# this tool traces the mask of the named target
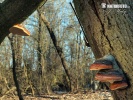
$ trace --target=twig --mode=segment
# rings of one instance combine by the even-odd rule
[[[16,87],[13,87],[5,93],[1,98],[0,96],[0,100],[1,100],[8,94],[12,91],[16,89]]]

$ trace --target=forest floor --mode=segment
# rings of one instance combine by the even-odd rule
[[[24,100],[113,100],[113,98],[111,96],[110,92],[104,92],[98,91],[94,93],[93,92],[79,93],[75,93],[77,94],[72,93],[58,94],[44,95],[38,96],[34,96],[36,97],[31,96],[27,95],[29,96],[24,96]],[[16,96],[12,96],[14,97],[5,97],[2,99],[0,100],[18,100],[18,97]]]

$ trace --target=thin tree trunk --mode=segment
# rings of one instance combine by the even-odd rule
[[[38,51],[38,69],[39,81],[39,85],[40,83],[39,88],[39,94],[41,94],[42,90],[42,54],[41,41],[42,41],[41,38],[42,37],[41,30],[41,25],[42,27],[41,23],[41,19],[39,14],[39,24],[38,37],[38,49],[37,47]]]
[[[12,53],[13,67],[12,69],[14,82],[17,90],[17,95],[18,93],[19,100],[24,100],[22,94],[21,96],[21,91],[19,85],[16,74],[16,65],[15,54],[15,50],[13,40],[13,36],[12,38],[8,37],[10,41]]]

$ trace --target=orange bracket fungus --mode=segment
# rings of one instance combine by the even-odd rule
[[[95,76],[95,80],[97,80],[103,82],[108,82],[112,85],[110,85],[110,90],[124,89],[124,88],[128,87],[128,85],[126,81],[126,79],[123,73],[123,72],[118,65],[115,59],[112,55],[108,55],[104,56],[104,57],[97,60],[90,66],[90,70],[98,70],[98,72]]]
[[[102,59],[101,60],[97,60],[90,66],[90,70],[95,70],[108,69],[112,69],[113,68],[112,63],[111,61]]]
[[[127,87],[128,86],[127,82],[123,81],[119,81],[121,82],[116,82],[111,84],[110,86],[110,90],[123,89]]]
[[[117,81],[122,81],[123,80],[123,76],[118,72],[120,71],[114,70],[106,70],[102,71],[103,70],[100,71],[96,74],[95,79],[96,80],[103,82],[108,82],[113,83]]]
[[[22,25],[18,24],[13,26],[8,30],[13,34],[24,36],[29,36],[30,34],[30,33],[26,28],[25,29]]]

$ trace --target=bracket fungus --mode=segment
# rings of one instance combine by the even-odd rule
[[[128,86],[127,82],[123,81],[119,81],[121,82],[116,82],[111,84],[110,86],[110,90],[123,89],[127,87]]]
[[[29,36],[30,34],[30,32],[25,28],[21,25],[19,24],[12,26],[9,30],[11,33],[23,36]]]
[[[90,70],[95,70],[108,69],[112,69],[113,68],[112,63],[111,61],[102,59],[101,60],[97,60],[90,66]]]
[[[104,57],[97,60],[90,66],[90,70],[98,70],[98,72],[95,77],[95,81],[96,80],[103,82],[107,82],[111,83],[110,88],[112,90],[123,89],[127,87],[128,85],[126,81],[126,79],[123,73],[123,72],[118,65],[114,57],[115,56],[109,55],[108,55],[104,56]]]
[[[103,70],[100,71],[96,74],[95,79],[96,80],[103,82],[108,82],[113,83],[117,81],[122,81],[123,80],[123,76],[116,70],[106,70],[102,71]]]

